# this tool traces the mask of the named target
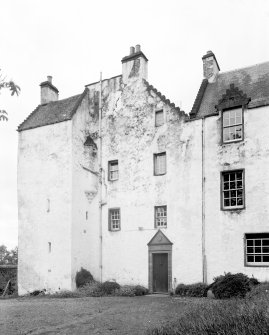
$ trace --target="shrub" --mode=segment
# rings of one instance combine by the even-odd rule
[[[114,293],[116,289],[120,289],[120,285],[116,282],[113,282],[107,281],[101,284],[101,290],[105,293],[103,294],[110,295]]]
[[[78,288],[94,281],[94,279],[90,272],[83,268],[81,268],[81,270],[76,273],[76,275],[75,279],[77,288]]]
[[[137,294],[135,294],[136,290],[134,286],[131,286],[125,285],[123,286],[122,286],[118,289],[115,290],[115,295],[118,296],[124,296],[133,297]]]
[[[212,284],[207,288],[211,288],[212,291],[216,298],[221,299],[236,297],[240,298],[245,297],[246,293],[251,290],[251,285],[250,278],[244,274],[240,273],[235,274],[227,273],[227,274],[219,276],[215,278],[213,284]],[[254,278],[252,281],[254,282]]]
[[[260,284],[260,283],[256,278],[252,277],[248,280],[250,281],[250,285],[252,286],[256,286]]]
[[[95,282],[88,283],[85,285],[79,288],[78,288],[77,292],[78,291],[80,295],[81,296],[87,297],[85,296],[97,297],[104,296],[105,294],[102,288],[102,284],[98,282],[94,281]]]
[[[186,285],[184,284],[180,284],[176,287],[175,294],[182,296],[197,297],[201,297],[205,296],[207,288],[207,285],[203,283],[197,283],[195,284]]]
[[[246,295],[246,299],[250,299],[263,298],[268,299],[269,297],[269,282],[263,282],[265,283],[260,283],[260,284],[255,286],[251,288],[251,292],[250,290]]]
[[[149,290],[146,288],[140,285],[136,285],[135,288],[135,294],[136,296],[140,296],[145,295],[149,293]]]

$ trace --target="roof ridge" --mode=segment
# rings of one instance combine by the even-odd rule
[[[144,83],[146,84],[147,88],[153,91],[164,103],[168,104],[171,108],[175,108],[177,111],[182,112],[185,114],[184,111],[181,111],[180,107],[178,107],[173,103],[164,95],[159,91],[145,79],[143,79]]]
[[[269,61],[265,61],[265,62],[253,64],[253,65],[243,67],[234,69],[233,70],[223,71],[225,72],[220,72],[219,75],[228,73],[235,72],[241,70],[247,69],[261,65],[263,65],[267,63],[269,64]]]

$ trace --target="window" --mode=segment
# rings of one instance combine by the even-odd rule
[[[167,227],[167,206],[155,206],[155,226],[156,228]]]
[[[164,124],[164,115],[163,110],[158,110],[160,111],[156,111],[155,114],[155,125],[156,127],[160,126]]]
[[[251,266],[269,266],[269,233],[258,233],[256,234],[246,234],[245,237],[245,264]]]
[[[222,208],[225,209],[234,209],[243,208],[244,206],[244,175],[243,170],[239,170],[237,171],[233,171],[223,172],[222,175]]]
[[[166,174],[166,153],[164,152],[165,153],[154,154],[154,175],[162,175]]]
[[[223,141],[224,143],[241,140],[243,137],[243,127],[242,112],[242,108],[236,108],[238,109],[227,110],[223,112]]]
[[[120,209],[118,208],[112,208],[114,209],[109,209],[109,230],[112,231],[116,231],[120,230]]]
[[[118,164],[118,160],[112,160],[114,161],[109,161],[108,164],[108,179],[111,181],[118,180],[119,176]]]

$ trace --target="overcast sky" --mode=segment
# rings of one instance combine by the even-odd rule
[[[186,112],[190,111],[202,79],[202,57],[209,49],[214,52],[222,72],[259,63],[269,61],[269,0],[171,0],[159,1],[137,0],[133,1],[125,0],[45,0],[16,0],[10,1],[0,0],[0,67],[5,75],[15,81],[21,88],[21,96],[12,98],[7,92],[2,91],[0,98],[0,109],[6,109],[9,114],[9,122],[0,122],[0,242],[11,248],[17,245],[17,193],[16,189],[17,135],[16,128],[35,108],[40,102],[40,83],[46,80],[47,75],[53,75],[53,84],[60,90],[59,99],[65,98],[82,92],[86,84],[99,80],[99,71],[103,72],[103,79],[121,74],[121,58],[129,54],[129,47],[139,44],[149,60],[149,82]]]

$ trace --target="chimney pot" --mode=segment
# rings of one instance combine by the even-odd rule
[[[130,48],[130,55],[134,54],[135,50],[135,49],[132,45]]]
[[[141,47],[138,43],[135,48],[135,51],[136,53],[141,51]]]
[[[47,81],[45,81],[40,84],[41,90],[41,104],[43,104],[58,100],[58,95],[59,91],[58,90],[52,83],[52,76],[47,76]]]

